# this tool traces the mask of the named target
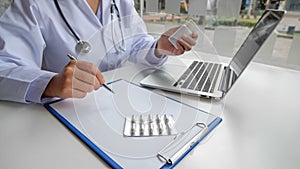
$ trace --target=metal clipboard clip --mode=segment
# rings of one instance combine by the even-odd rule
[[[165,162],[170,165],[171,165],[175,162],[186,152],[207,132],[208,128],[206,124],[202,123],[196,123],[195,125],[183,132],[178,134],[174,139],[161,150],[158,152],[157,156],[161,161]]]

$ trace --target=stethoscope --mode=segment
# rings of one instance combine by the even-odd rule
[[[121,53],[126,51],[125,40],[123,31],[122,26],[120,14],[119,10],[115,2],[115,0],[111,0],[110,12],[111,16],[111,26],[112,40],[114,47],[116,50],[116,51]],[[80,39],[80,38],[77,34],[72,28],[66,18],[62,11],[62,10],[58,2],[58,0],[54,0],[56,8],[64,21],[66,25],[76,39],[77,41],[77,43],[75,47],[76,51],[80,53],[89,53],[92,49],[90,43],[86,41]],[[114,29],[113,19],[115,11],[118,18],[118,24],[120,29],[121,35],[122,40],[120,45],[118,47],[115,40]]]

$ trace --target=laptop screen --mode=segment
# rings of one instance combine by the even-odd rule
[[[276,10],[266,10],[261,17],[244,42],[235,55],[231,61],[229,65],[230,70],[233,71],[234,80],[230,83],[232,84],[228,86],[226,92],[232,86],[235,81],[247,66],[259,49],[275,28],[278,24],[282,18],[285,12],[286,11]]]

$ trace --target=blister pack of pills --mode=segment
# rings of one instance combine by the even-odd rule
[[[126,136],[131,137],[141,137],[158,136],[173,135],[177,134],[177,130],[175,128],[174,123],[175,123],[172,115],[163,114],[161,115],[155,114],[157,115],[149,114],[147,115],[133,115],[130,117],[126,117],[125,120],[124,130],[123,134]]]

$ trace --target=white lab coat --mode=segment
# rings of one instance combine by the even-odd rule
[[[42,102],[41,96],[48,83],[55,74],[63,70],[64,66],[70,61],[66,56],[69,52],[74,55],[78,55],[75,50],[75,46],[77,42],[75,38],[66,25],[56,8],[53,0],[16,0],[0,19],[0,99],[21,102],[34,102],[38,103]],[[78,35],[81,40],[87,40],[96,32],[110,23],[110,1],[106,0],[102,1],[102,24],[85,1],[86,0],[59,0],[60,7],[71,26]],[[166,57],[160,58],[155,57],[154,52],[155,40],[149,35],[140,33],[130,39],[126,45],[126,52],[115,57],[110,55],[105,55],[102,62],[97,64],[100,70],[104,71],[118,67],[127,60],[150,65],[158,66],[165,62]],[[122,16],[138,15],[137,14],[130,0],[115,0]],[[140,55],[137,51],[141,49],[146,55]],[[145,25],[132,25],[135,27],[142,27]]]

